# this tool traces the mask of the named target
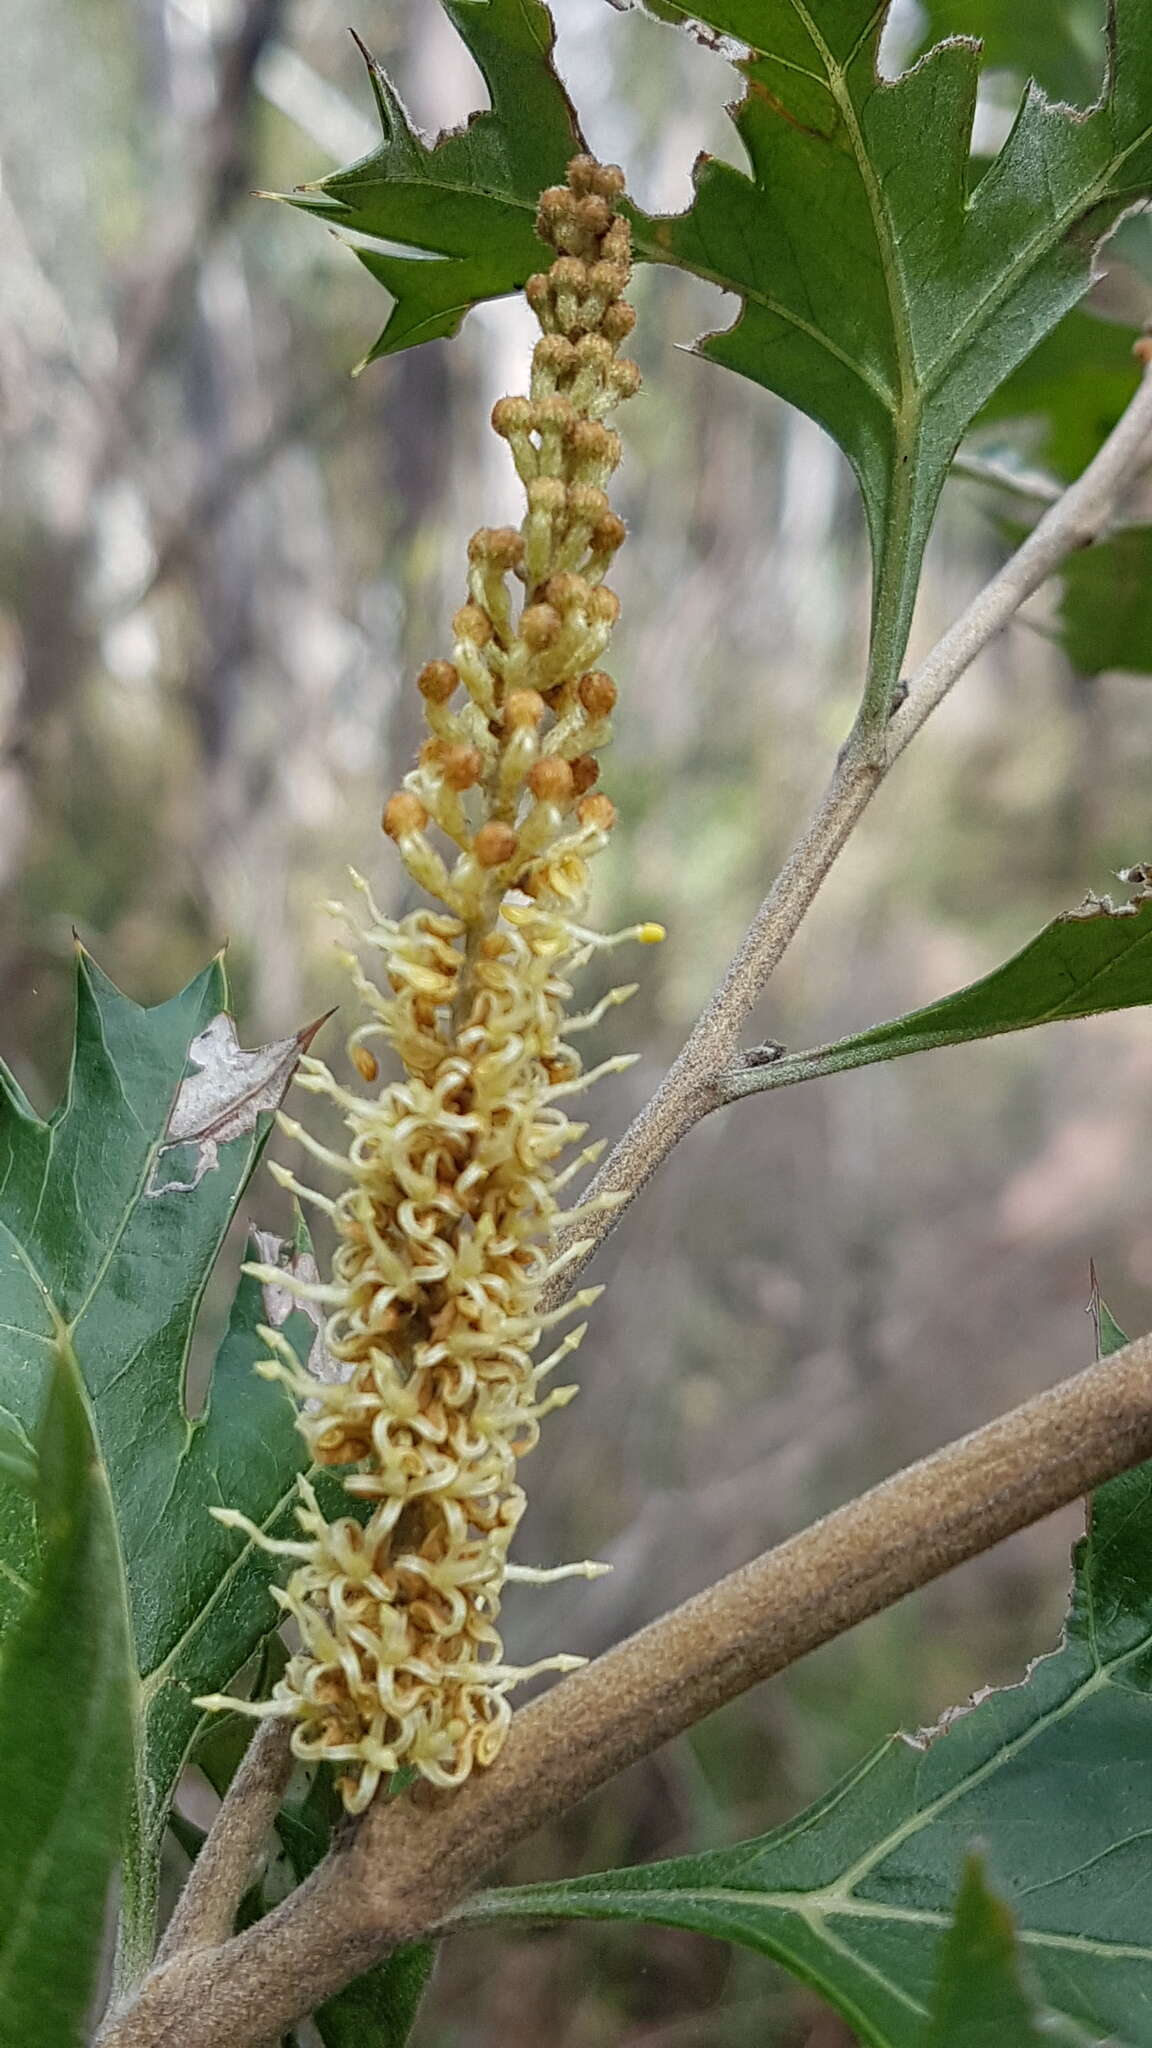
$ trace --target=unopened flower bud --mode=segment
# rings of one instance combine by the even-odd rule
[[[574,346],[581,366],[595,368],[606,377],[615,366],[616,361],[611,344],[598,333],[589,333],[581,336]]]
[[[483,772],[483,758],[478,749],[462,745],[447,747],[444,753],[440,770],[443,780],[450,788],[461,791],[478,783]]]
[[[543,273],[535,273],[526,280],[524,287],[524,295],[529,305],[538,313],[548,308],[552,298],[552,287],[549,277]]]
[[[618,550],[626,539],[627,529],[622,519],[613,512],[609,511],[594,525],[590,540],[591,547],[596,555],[609,555]]]
[[[480,828],[473,843],[473,851],[480,866],[486,868],[502,866],[514,856],[518,843],[517,833],[508,825],[497,821],[489,821]]]
[[[589,268],[579,257],[559,256],[551,268],[550,277],[554,292],[567,291],[580,294],[587,290],[589,279]]]
[[[530,510],[535,513],[541,513],[553,516],[564,511],[567,501],[567,491],[562,481],[556,477],[547,476],[535,479],[528,485],[526,493]]]
[[[621,448],[620,435],[599,421],[579,420],[570,435],[570,446],[573,457],[581,463],[596,463],[606,468],[614,468],[620,460]]]
[[[602,260],[591,267],[588,281],[590,290],[600,294],[608,301],[616,300],[626,289],[629,279],[629,271],[626,265]]]
[[[421,831],[428,822],[428,812],[418,797],[407,791],[398,791],[389,800],[382,814],[382,826],[386,835],[397,841],[410,834]]]
[[[522,561],[524,548],[523,538],[518,529],[505,527],[501,528],[480,528],[472,536],[468,545],[468,558],[475,565],[489,565],[502,573],[515,569]]]
[[[470,642],[477,646],[485,646],[493,637],[493,625],[487,613],[481,606],[469,602],[456,612],[452,622],[454,637],[458,640]]]
[[[567,338],[557,334],[542,335],[533,351],[533,368],[558,376],[571,372],[576,366],[574,344]]]
[[[605,671],[590,671],[581,676],[578,688],[579,700],[590,717],[598,720],[610,716],[617,700],[617,689],[613,680]]]
[[[426,663],[417,677],[418,688],[428,701],[439,704],[445,704],[458,689],[460,678],[457,670],[452,663],[443,660]]]
[[[604,585],[599,585],[591,591],[588,602],[588,613],[591,620],[597,623],[611,627],[615,625],[619,618],[621,607],[617,594]]]
[[[377,1080],[379,1072],[379,1064],[373,1054],[362,1044],[354,1044],[350,1049],[354,1065],[364,1081],[370,1083]]]
[[[550,803],[562,807],[568,804],[575,793],[573,772],[568,762],[558,755],[545,755],[533,765],[528,774],[528,786],[532,794],[538,801]]]
[[[592,587],[585,578],[573,572],[564,571],[550,577],[542,593],[545,600],[562,613],[586,609],[592,592]]]
[[[535,406],[535,424],[538,430],[550,430],[566,434],[573,429],[577,421],[575,409],[567,398],[557,395],[539,400]]]
[[[567,509],[570,517],[575,523],[591,525],[604,518],[610,511],[609,501],[604,492],[594,485],[586,484],[572,484],[567,491]]]
[[[496,433],[505,438],[529,431],[533,423],[533,409],[530,400],[522,396],[507,396],[498,400],[492,409],[491,424]]]
[[[634,395],[639,390],[642,380],[638,365],[631,358],[620,358],[613,362],[607,381],[619,399],[625,399]]]
[[[598,194],[591,193],[576,202],[573,211],[576,222],[585,232],[598,238],[604,235],[611,223],[612,211],[607,201]]]
[[[616,820],[616,809],[610,798],[599,791],[582,798],[577,809],[577,817],[584,828],[606,833],[611,832]]]
[[[600,773],[600,764],[594,755],[586,753],[574,758],[569,765],[571,772],[574,792],[576,796],[583,796],[596,784]]]
[[[534,689],[510,691],[504,706],[504,719],[506,727],[511,730],[528,726],[538,726],[543,717],[546,708],[542,697]]]
[[[618,298],[606,307],[599,324],[601,334],[612,344],[617,346],[629,336],[636,324],[636,311],[629,302],[622,298]]]
[[[542,652],[554,644],[560,632],[562,623],[559,613],[550,604],[538,603],[525,608],[520,617],[519,626],[520,637],[533,652]]]

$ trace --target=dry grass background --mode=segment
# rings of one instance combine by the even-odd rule
[[[246,199],[253,185],[288,187],[367,147],[369,97],[336,0],[56,0],[0,0],[10,90],[0,141],[0,230],[7,299],[0,354],[7,479],[0,508],[0,976],[5,1050],[34,1100],[46,1105],[65,1075],[72,923],[115,979],[142,1000],[168,993],[225,936],[246,1041],[284,1032],[344,995],[323,903],[353,859],[388,897],[399,877],[375,821],[414,737],[414,668],[440,650],[471,526],[500,521],[514,502],[505,453],[484,428],[492,399],[518,386],[528,327],[512,303],[474,315],[461,338],[346,378],[383,314],[376,287],[313,222]],[[532,1557],[610,1556],[612,1579],[511,1605],[511,1646],[595,1650],[875,1477],[1075,1367],[1088,1354],[1087,1267],[1094,1254],[1116,1313],[1133,1330],[1152,1323],[1152,1221],[1143,1178],[1152,1130],[1152,1039],[1139,1013],[830,1079],[732,1109],[692,1134],[600,1258],[609,1289],[582,1357],[582,1401],[550,1426],[528,1472]],[[645,395],[630,411],[621,497],[634,536],[621,561],[620,734],[605,777],[624,819],[601,891],[604,923],[659,916],[671,935],[602,1039],[644,1056],[595,1103],[599,1131],[619,1129],[666,1065],[810,801],[849,720],[863,653],[868,589],[861,516],[846,465],[805,418],[673,347],[732,310],[684,279],[640,276]],[[799,1046],[896,1013],[978,974],[1124,862],[1147,856],[1148,678],[1076,678],[1043,633],[1044,597],[966,681],[885,787],[774,985],[762,1032]],[[1010,1678],[1056,1635],[1074,1517],[1032,1532],[739,1704],[587,1806],[517,1860],[518,1880],[720,1843],[785,1819],[895,1725],[925,1720],[984,1680]],[[442,2048],[844,2048],[844,2029],[764,1963],[682,1934],[587,1928],[458,1941],[444,1957],[419,2039]],[[602,0],[557,0],[561,60],[598,153],[623,160],[645,204],[681,205],[697,148],[735,152],[721,110],[735,83],[722,59]],[[431,129],[481,103],[474,71],[432,0],[365,0],[354,20]],[[974,486],[957,481],[946,495],[914,637],[925,648],[993,564],[998,541]],[[222,105],[211,43],[240,26],[251,35],[254,75],[237,60]],[[280,1216],[278,1191],[261,1182],[249,1205],[263,1224]]]

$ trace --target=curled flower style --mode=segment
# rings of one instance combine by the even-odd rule
[[[302,1366],[280,1330],[264,1331],[271,1355],[258,1369],[289,1387],[314,1465],[352,1467],[342,1486],[368,1512],[328,1524],[304,1481],[298,1542],[272,1542],[230,1509],[219,1518],[296,1563],[277,1599],[297,1627],[300,1642],[270,1700],[248,1710],[292,1717],[295,1754],[342,1763],[345,1806],[362,1810],[382,1777],[408,1766],[438,1787],[452,1787],[497,1755],[509,1722],[508,1688],[540,1669],[563,1670],[582,1660],[558,1655],[526,1669],[507,1666],[497,1625],[504,1583],[598,1572],[584,1563],[542,1572],[507,1561],[525,1503],[516,1470],[549,1410],[565,1405],[577,1389],[543,1384],[584,1335],[576,1326],[541,1357],[541,1339],[596,1297],[587,1289],[545,1314],[541,1291],[588,1248],[571,1229],[610,1197],[564,1212],[560,1194],[600,1148],[557,1162],[585,1133],[565,1105],[592,1081],[631,1063],[619,1057],[586,1071],[570,1041],[633,990],[618,987],[584,1015],[569,1016],[573,975],[599,947],[663,936],[656,925],[605,938],[584,927],[591,861],[613,830],[614,806],[595,786],[617,689],[600,664],[620,606],[603,579],[625,535],[604,491],[620,457],[620,439],[604,418],[640,384],[637,366],[617,352],[631,329],[629,228],[615,206],[624,185],[619,171],[578,156],[564,185],[543,193],[537,227],[557,258],[524,288],[540,323],[529,396],[500,399],[491,420],[508,444],[528,502],[521,528],[479,529],[469,545],[468,598],[454,618],[452,659],[429,662],[418,677],[430,735],[382,820],[410,875],[436,902],[396,921],[381,914],[364,882],[356,933],[366,956],[379,955],[380,982],[348,956],[365,1015],[348,1046],[362,1081],[377,1082],[381,1041],[404,1071],[372,1097],[344,1088],[317,1059],[301,1061],[301,1085],[336,1103],[351,1135],[346,1156],[329,1151],[288,1118],[285,1128],[346,1183],[335,1201],[311,1193],[280,1168],[277,1178],[330,1213],[337,1240],[329,1281],[310,1283],[259,1265],[248,1270],[327,1309],[326,1341],[343,1377],[322,1381]]]

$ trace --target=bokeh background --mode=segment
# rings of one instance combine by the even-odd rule
[[[66,1078],[73,925],[116,980],[141,1001],[171,993],[225,938],[244,1041],[284,1034],[346,995],[327,909],[351,860],[395,903],[398,871],[376,821],[415,743],[415,668],[443,649],[470,528],[518,516],[506,452],[485,427],[492,399],[521,385],[531,325],[513,302],[477,312],[462,335],[349,377],[386,311],[377,287],[320,224],[248,195],[314,178],[372,146],[371,96],[346,28],[352,19],[430,132],[484,103],[472,61],[429,0],[0,0],[6,83],[0,142],[0,384],[5,450],[0,526],[0,1012],[4,1050],[34,1101],[47,1107]],[[509,1605],[512,1650],[597,1649],[895,1466],[1073,1369],[1089,1356],[1088,1259],[1095,1255],[1112,1309],[1133,1330],[1152,1324],[1152,1035],[1138,1012],[813,1083],[716,1116],[682,1146],[599,1260],[609,1287],[582,1355],[583,1397],[532,1458],[525,1556],[608,1556],[612,1579]],[[620,497],[634,535],[619,564],[621,714],[607,781],[623,816],[597,904],[606,925],[658,916],[670,938],[641,961],[642,991],[600,1036],[643,1057],[596,1100],[599,1130],[618,1130],[666,1067],[810,804],[850,720],[862,666],[869,594],[861,512],[845,462],[811,422],[681,348],[734,307],[683,277],[639,275],[644,395],[629,410]],[[753,1035],[811,1044],[931,999],[983,971],[1122,865],[1152,854],[1147,802],[1152,680],[1074,674],[1051,636],[1052,597],[1042,595],[954,694],[876,801],[775,983]],[[511,1873],[519,1881],[724,1843],[787,1819],[894,1727],[929,1721],[984,1681],[1010,1679],[1056,1639],[1075,1515],[1014,1541],[721,1714],[525,1848]],[[445,1952],[417,2040],[430,2048],[848,2048],[844,2026],[760,1959],[679,1933],[585,1928],[459,1939]],[[621,161],[642,204],[682,206],[698,149],[740,157],[722,108],[738,84],[723,57],[610,0],[556,0],[560,62],[597,152]],[[1102,0],[950,0],[934,23],[1000,33],[978,133],[994,145],[1025,66],[1070,91],[1100,72]],[[986,491],[957,479],[944,499],[914,634],[923,651],[995,564],[1003,543]],[[892,65],[919,44],[926,15],[898,4],[886,48]],[[284,1221],[279,1191],[260,1180],[248,1208],[261,1225]],[[1136,283],[1122,278],[1104,309],[1145,317]]]

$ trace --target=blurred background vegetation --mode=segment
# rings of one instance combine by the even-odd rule
[[[0,388],[6,456],[0,519],[0,976],[4,1049],[34,1100],[47,1107],[66,1079],[73,925],[118,982],[143,1002],[168,994],[225,939],[245,1042],[283,1034],[346,995],[327,910],[352,860],[394,904],[398,873],[376,823],[418,730],[414,669],[442,650],[471,527],[519,516],[505,451],[485,426],[493,398],[522,385],[531,325],[517,303],[472,315],[461,336],[348,377],[383,320],[378,288],[320,226],[249,193],[293,187],[372,147],[371,96],[346,29],[351,18],[430,131],[484,102],[478,76],[432,0],[177,0],[0,0],[8,83],[0,146]],[[685,1143],[600,1259],[608,1292],[582,1355],[584,1396],[531,1461],[531,1557],[609,1556],[612,1579],[510,1604],[511,1651],[599,1648],[901,1462],[1073,1369],[1088,1356],[1088,1257],[1129,1328],[1152,1324],[1152,1221],[1141,1166],[1152,1138],[1152,1038],[1139,1012],[821,1081],[716,1116]],[[733,309],[683,276],[639,275],[644,394],[624,421],[621,708],[608,782],[623,817],[597,905],[604,924],[658,916],[671,934],[601,1043],[641,1049],[641,1064],[597,1101],[598,1130],[620,1128],[667,1065],[803,816],[849,723],[862,666],[869,588],[861,515],[847,466],[810,421],[676,347]],[[1121,865],[1149,856],[1150,678],[1066,659],[1048,593],[979,664],[885,787],[775,983],[757,1034],[809,1045],[931,999],[986,969]],[[783,1821],[895,1726],[930,1720],[982,1682],[1012,1678],[1056,1637],[1076,1516],[1050,1522],[809,1661],[653,1759],[522,1852],[518,1881],[721,1843]],[[431,2048],[846,2048],[844,2026],[760,1961],[676,1932],[584,1928],[458,1940],[444,1955],[419,2038]],[[556,0],[560,61],[595,150],[623,162],[642,204],[682,206],[698,149],[739,157],[722,109],[738,84],[724,57],[606,0]],[[1101,77],[1103,0],[941,0],[895,8],[888,55],[898,65],[934,30],[975,29],[991,39],[976,144],[995,148],[1026,73],[1084,103]],[[1002,505],[961,477],[948,487],[912,650],[925,649],[1003,553]],[[1138,263],[1117,261],[1096,299],[1104,316],[1139,324],[1150,310]],[[1067,427],[1081,457],[1097,437],[1102,389],[1085,374]],[[255,1221],[284,1222],[279,1193],[263,1180],[249,1198]]]

